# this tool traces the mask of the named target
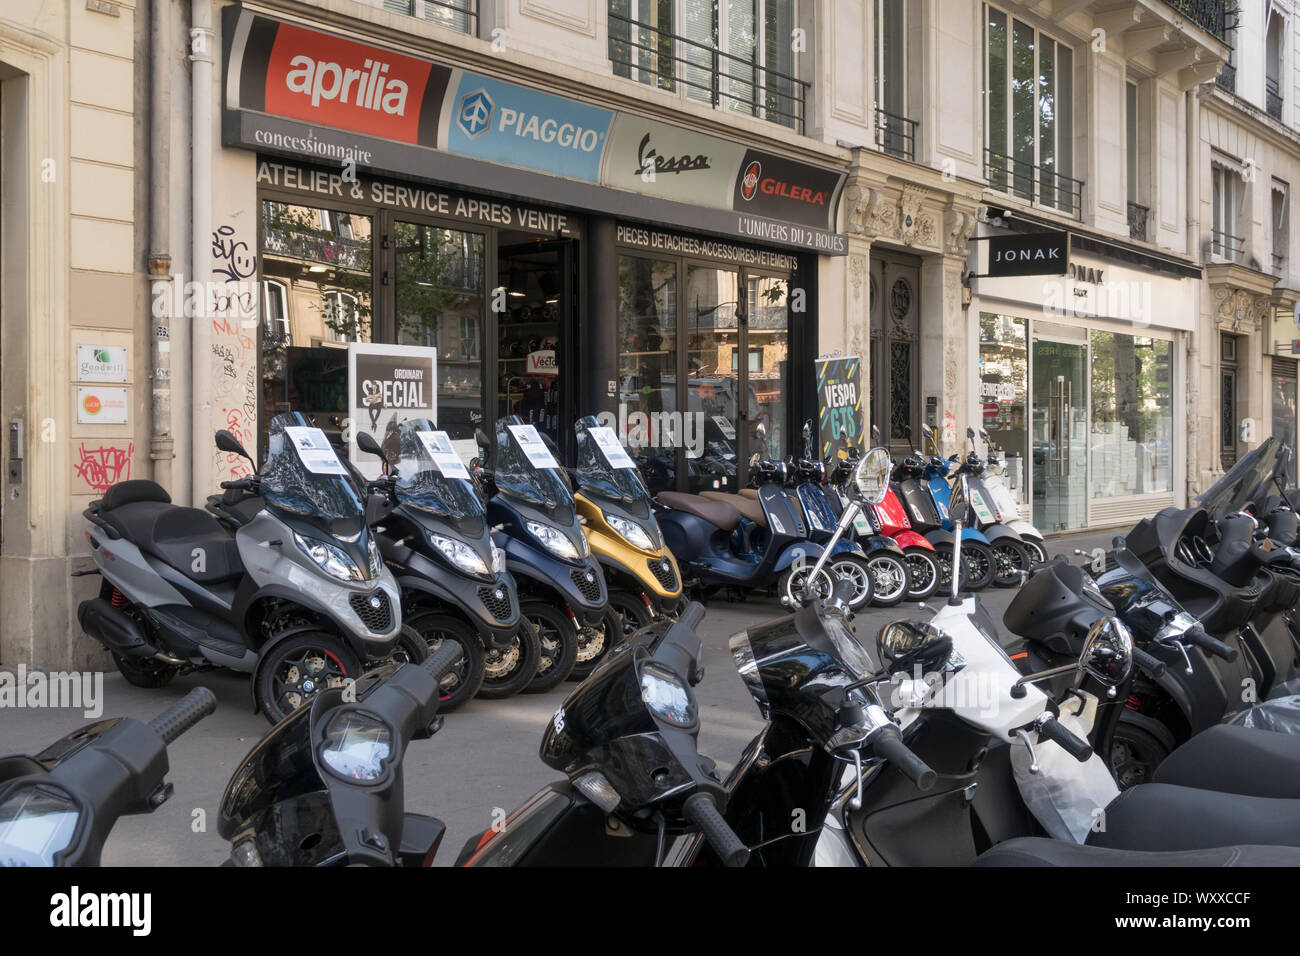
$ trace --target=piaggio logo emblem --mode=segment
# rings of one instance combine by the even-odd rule
[[[483,88],[463,96],[457,115],[457,122],[468,137],[472,139],[477,137],[489,128],[494,107],[494,102]]]
[[[741,186],[742,197],[747,201],[752,200],[757,190],[761,171],[761,166],[759,162],[755,160],[750,163],[746,169],[743,176]]]

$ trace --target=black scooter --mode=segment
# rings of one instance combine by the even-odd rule
[[[372,493],[366,510],[383,558],[401,590],[404,622],[426,640],[433,651],[448,641],[461,648],[461,656],[444,677],[440,706],[445,713],[478,694],[486,698],[501,697],[516,689],[510,682],[486,684],[485,654],[518,656],[521,671],[537,665],[541,649],[534,628],[522,618],[515,581],[506,568],[505,553],[492,542],[491,529],[476,486],[445,435],[428,418],[403,421],[393,443],[383,449],[366,431],[357,434],[360,450],[380,457],[386,474],[368,484]]]

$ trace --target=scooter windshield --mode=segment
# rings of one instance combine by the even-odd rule
[[[301,412],[277,414],[269,424],[269,453],[261,477],[261,493],[268,503],[293,514],[330,520],[362,520],[364,516],[364,495],[322,431]]]
[[[621,502],[636,514],[649,515],[651,497],[635,465],[625,452],[621,456],[627,462],[622,466],[615,465],[620,457],[621,446],[607,454],[589,428],[597,426],[594,418],[587,417],[576,422],[577,457],[576,480],[581,491]]]
[[[1244,456],[1198,500],[1198,505],[1216,518],[1238,511],[1250,502],[1264,484],[1270,480],[1278,463],[1282,451],[1286,446],[1270,435],[1260,446]]]
[[[482,525],[485,509],[470,479],[469,473],[450,444],[445,432],[437,431],[431,420],[420,418],[401,423],[397,438],[399,452],[396,467],[395,494],[399,502],[459,525],[467,526]]]
[[[571,509],[574,503],[569,486],[559,471],[559,465],[534,426],[523,424],[517,416],[508,416],[498,421],[496,432],[496,458],[493,476],[498,491],[515,496],[529,503],[551,509],[563,507]]]

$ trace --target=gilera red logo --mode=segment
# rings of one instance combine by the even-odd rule
[[[266,109],[269,113],[395,140],[418,143],[419,117],[431,67],[431,63],[287,24],[279,24],[268,64],[266,82]]]
[[[825,193],[806,187],[793,185],[776,179],[768,178],[761,181],[760,186],[760,191],[767,195],[772,195],[809,204],[825,206],[826,202]]]
[[[761,170],[761,166],[759,162],[755,160],[748,165],[744,173],[742,180],[742,198],[749,202],[754,196],[758,187]]]

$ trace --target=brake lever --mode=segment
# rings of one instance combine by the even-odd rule
[[[1030,760],[1029,772],[1035,775],[1039,773],[1040,769],[1037,761],[1036,752],[1031,739],[1026,729],[1022,728],[1015,731],[1016,736],[1018,736],[1026,746]]]

